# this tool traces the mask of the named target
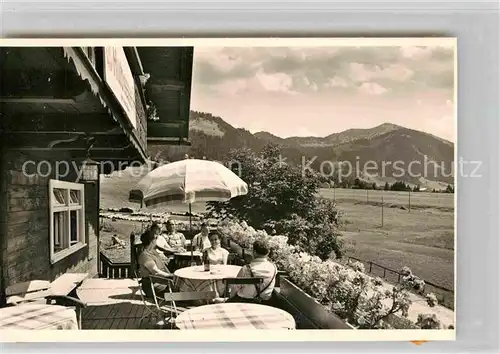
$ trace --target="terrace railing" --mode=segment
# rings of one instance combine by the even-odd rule
[[[117,279],[129,278],[130,262],[124,263],[113,262],[101,252],[100,255],[101,268],[101,272],[100,277],[102,278]]]
[[[395,270],[381,265],[371,261],[366,261],[348,255],[347,259],[357,261],[365,265],[365,271],[370,274],[380,277],[391,283],[400,283],[402,279],[403,275],[401,272]],[[435,294],[439,304],[448,308],[454,309],[454,292],[453,290],[423,279],[425,283],[422,293],[429,293],[431,292]]]

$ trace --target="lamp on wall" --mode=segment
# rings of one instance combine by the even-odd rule
[[[99,163],[95,161],[90,158],[90,150],[94,144],[94,138],[88,138],[89,144],[87,151],[87,155],[86,159],[82,162],[80,179],[82,182],[93,183],[97,182],[99,179]]]

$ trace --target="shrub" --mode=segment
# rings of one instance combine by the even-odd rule
[[[100,231],[112,233],[117,231],[116,228],[111,222],[107,221],[101,219],[100,226]]]
[[[287,164],[281,159],[280,150],[275,146],[269,145],[262,152],[260,156],[247,149],[232,150],[227,158],[227,164],[249,185],[249,191],[247,195],[234,198],[225,202],[208,202],[208,217],[214,217],[222,219],[229,219],[246,220],[251,227],[287,236],[290,244],[295,246],[304,251],[317,255],[322,259],[327,259],[333,251],[338,259],[343,255],[342,244],[338,230],[338,212],[332,200],[323,200],[317,198],[321,180],[319,175],[309,171],[304,172],[298,167]]]
[[[221,224],[219,229],[223,235],[227,235],[241,245],[249,245],[256,239],[261,237],[266,239],[271,248],[270,257],[280,270],[284,270],[293,282],[324,305],[331,311],[358,328],[390,328],[393,323],[406,323],[405,328],[411,328],[407,319],[409,309],[412,302],[408,291],[421,281],[418,277],[413,276],[410,269],[406,268],[407,279],[402,283],[387,289],[380,278],[373,278],[365,274],[363,265],[358,262],[351,262],[349,266],[345,266],[332,260],[323,261],[318,257],[302,251],[298,247],[290,245],[288,237],[281,235],[268,235],[265,231],[257,230],[243,222],[239,223],[235,221],[226,220]],[[435,296],[429,294],[426,300],[430,307],[434,305]],[[395,315],[402,316],[406,321],[394,321]],[[424,321],[420,325],[427,325]]]
[[[419,314],[417,320],[416,324],[421,328],[424,329],[441,329],[442,326],[440,322],[435,314]]]

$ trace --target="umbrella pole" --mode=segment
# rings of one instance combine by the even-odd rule
[[[189,203],[189,220],[190,230],[190,234],[192,234],[192,229],[191,212],[191,203]],[[194,245],[192,243],[193,239],[191,239],[191,265],[193,265],[193,260],[194,256],[193,253],[193,249]]]
[[[191,210],[191,203],[189,203],[189,219],[190,233],[192,230],[192,225]]]

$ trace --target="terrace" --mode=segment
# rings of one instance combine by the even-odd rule
[[[151,329],[158,328],[157,319],[153,318],[140,319],[149,312],[147,308],[154,309],[153,305],[145,305],[141,299],[138,280],[132,277],[131,262],[113,262],[105,255],[101,253],[100,257],[101,267],[101,278],[86,279],[77,290],[77,296],[88,305],[82,313],[82,329]],[[339,329],[353,329],[335,315],[329,314],[326,323],[324,317],[325,313],[321,306],[300,290],[287,286],[280,286],[286,276],[283,272],[279,272],[274,290],[274,307],[284,310],[292,315],[296,324],[296,329],[318,329],[322,328]],[[247,257],[244,250],[232,241],[225,247],[230,250],[229,264],[234,265],[242,265]],[[135,237],[129,243],[135,242]]]
[[[277,300],[275,306],[283,309],[292,314],[295,319],[298,329],[324,329],[353,328],[337,316],[328,311],[324,306],[310,296],[307,292],[294,284],[294,280],[289,278],[287,273],[281,270],[274,293]],[[445,326],[454,326],[454,311],[442,306],[428,307],[423,297],[417,293],[411,293],[410,298],[412,302],[409,312],[408,320],[398,316],[394,317],[394,323],[400,328],[413,328],[419,313],[435,313]],[[117,280],[130,277],[130,265],[128,256],[124,261],[117,261],[101,253],[101,276]],[[374,263],[365,265],[366,273],[384,278],[383,287],[389,290],[402,279],[402,274]],[[223,246],[230,251],[230,263],[239,265],[249,261],[249,254],[233,240],[229,240]],[[109,214],[104,213],[108,218],[115,218],[114,224],[119,228],[128,222],[131,224],[147,220],[147,216],[139,215],[131,216],[134,221],[129,221],[130,216],[123,215],[119,218],[115,213]],[[453,294],[445,293],[441,295],[435,291],[439,302],[453,302]],[[185,216],[174,216],[177,220],[186,223]],[[141,312],[137,314],[131,311],[132,316],[126,315],[131,318],[143,316]],[[191,238],[194,233],[184,230],[187,239]],[[127,286],[121,286],[126,294],[132,294]],[[433,284],[426,284],[424,288],[433,288]],[[164,215],[158,215],[155,215],[159,222]],[[144,326],[150,326],[154,326],[153,322]],[[119,311],[119,318],[124,317]],[[92,321],[92,317],[88,317],[88,321]],[[123,252],[130,248],[126,246]],[[127,240],[129,244],[133,241]],[[390,303],[385,304],[390,307]]]
[[[137,291],[139,291],[139,285],[136,279],[117,279],[96,278],[89,279],[82,284],[77,291],[78,296],[87,303],[87,307],[82,312],[82,329],[102,330],[105,329],[151,329],[156,328],[156,323],[151,318],[141,319],[147,312],[147,308],[142,301]]]

